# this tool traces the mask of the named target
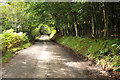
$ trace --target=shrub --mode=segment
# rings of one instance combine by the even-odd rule
[[[7,50],[7,49],[11,49],[10,48],[19,46],[24,43],[29,41],[29,40],[25,33],[22,32],[18,33],[14,32],[14,30],[12,29],[4,31],[3,31],[2,35],[1,33],[0,35],[2,47],[2,50],[3,56],[4,54]]]

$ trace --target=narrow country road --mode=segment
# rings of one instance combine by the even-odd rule
[[[37,40],[34,44],[26,49],[19,51],[17,55],[7,63],[3,66],[2,77],[5,78],[82,78],[101,77],[98,69],[95,67],[90,64],[92,64],[91,61],[86,61],[79,58],[78,57],[78,56],[74,54],[74,52],[57,44],[57,43],[50,41],[47,35],[42,35],[38,42]],[[90,73],[92,74],[89,74]]]

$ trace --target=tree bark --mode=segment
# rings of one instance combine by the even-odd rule
[[[69,29],[70,25],[68,21],[67,30],[67,36],[69,36]]]
[[[91,18],[92,30],[92,38],[95,38],[95,28],[94,15],[94,7],[93,3],[91,3],[92,13]]]
[[[81,36],[83,36],[83,31],[84,33],[83,28],[83,24],[81,24],[82,31]]]
[[[76,14],[73,15],[74,22],[75,32],[75,36],[78,36],[77,24],[76,19]]]
[[[103,10],[104,22],[105,25],[104,30],[104,37],[108,39],[108,19],[105,9],[105,4],[103,2]]]
[[[95,28],[94,22],[94,18],[93,15],[91,19],[92,25],[92,38],[95,38],[95,32],[94,28]]]

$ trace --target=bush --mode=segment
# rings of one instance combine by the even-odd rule
[[[4,54],[7,50],[7,49],[11,49],[9,48],[20,46],[21,44],[25,44],[24,43],[29,41],[29,40],[25,33],[22,32],[18,33],[14,32],[14,30],[12,29],[9,30],[3,31],[2,35],[1,33],[0,35],[2,47],[2,50],[3,56]]]

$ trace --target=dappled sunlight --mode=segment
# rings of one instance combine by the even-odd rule
[[[106,73],[108,77],[116,78],[120,78],[120,27],[119,23],[120,17],[119,18],[120,12],[119,13],[120,7],[119,2],[115,1],[115,3],[113,3],[109,0],[100,2],[96,0],[94,4],[94,0],[89,3],[89,0],[84,1],[82,0],[71,0],[73,3],[63,0],[54,0],[58,3],[51,2],[52,0],[48,1],[51,3],[39,0],[31,0],[27,2],[23,0],[23,2],[16,1],[12,3],[10,0],[6,1],[1,0],[0,5],[1,16],[0,17],[1,23],[0,21],[0,26],[2,26],[0,33],[0,49],[2,57],[0,60],[4,65],[3,70],[3,77],[6,78],[87,78],[92,75],[101,77],[101,73]]]
[[[48,35],[40,35],[42,36],[38,39],[41,40],[49,40],[49,39]]]
[[[46,51],[42,51],[40,54],[40,57],[39,55],[37,59],[40,60],[48,61],[49,59],[50,53]]]
[[[58,55],[54,56],[54,54],[52,54],[50,60],[56,62],[57,61],[65,62],[68,61],[67,59],[62,57],[63,56]],[[54,60],[55,60],[56,61],[54,61]]]
[[[19,54],[11,60],[9,64],[5,64],[7,65],[3,68],[3,77],[12,78],[44,78],[48,77],[49,78],[89,78],[90,75],[88,73],[86,69],[90,69],[92,73],[93,72],[96,73],[97,71],[97,69],[91,68],[89,68],[89,62],[82,61],[82,60],[79,61],[75,58],[77,57],[73,55],[71,51],[64,48],[55,44],[56,43],[48,42],[35,42],[35,44],[26,49],[19,51],[20,54]],[[45,40],[49,38],[47,37],[41,36],[43,37],[39,39]],[[21,74],[22,73],[24,74]]]
[[[82,64],[78,64],[78,62],[66,62],[65,65],[69,66],[67,67],[79,68],[83,67],[83,65]]]

